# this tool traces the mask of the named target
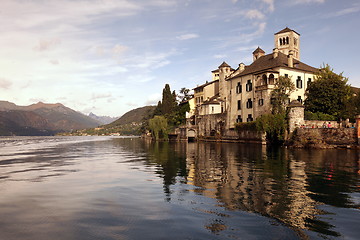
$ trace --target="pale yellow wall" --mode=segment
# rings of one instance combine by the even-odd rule
[[[274,46],[279,49],[279,51],[287,55],[288,55],[290,49],[294,51],[294,58],[300,60],[300,36],[294,32],[287,32],[285,33],[278,34],[274,36],[274,41],[275,45]],[[279,40],[281,38],[287,38],[285,37],[289,37],[289,43],[290,44],[280,45]],[[296,38],[296,41],[293,39]]]
[[[199,109],[199,115],[206,115],[213,114],[217,114],[221,113],[221,105],[219,104],[208,104],[204,105],[201,105]]]
[[[298,98],[298,96],[302,96],[301,97],[304,102],[305,98],[305,92],[308,85],[308,78],[311,78],[312,82],[314,78],[314,74],[300,71],[295,69],[281,69],[279,70],[281,76],[285,76],[285,74],[288,74],[295,86],[296,87],[296,83],[298,76],[300,76],[303,82],[303,84],[302,88],[296,88],[295,87],[295,91],[290,95],[290,101],[299,99]]]
[[[254,93],[255,89],[254,78],[256,78],[252,75],[248,75],[240,77],[228,81],[228,86],[231,91],[231,95],[228,91],[228,105],[227,109],[228,115],[228,128],[233,128],[236,121],[238,115],[241,115],[244,123],[248,117],[248,114],[252,114],[252,116],[255,120],[254,111],[255,106],[254,97]],[[252,80],[252,91],[248,92],[246,90],[246,85],[248,80]],[[236,87],[238,82],[241,82],[242,88],[242,93],[236,93]],[[246,103],[250,98],[253,102],[253,107],[249,109],[246,107]],[[238,110],[237,105],[238,100],[241,100],[241,110]]]

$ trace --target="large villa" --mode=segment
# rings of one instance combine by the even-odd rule
[[[252,121],[260,116],[271,112],[270,95],[275,83],[280,76],[289,77],[295,85],[296,89],[290,96],[289,103],[294,100],[303,101],[305,96],[305,91],[309,83],[313,80],[314,76],[318,69],[308,65],[300,61],[300,34],[290,28],[286,28],[274,34],[274,41],[275,45],[272,53],[266,54],[259,46],[253,53],[253,62],[249,65],[240,63],[235,70],[224,61],[217,69],[212,71],[212,80],[194,88],[194,97],[190,102],[191,110],[187,117],[189,121],[188,127],[194,130],[195,134],[199,136],[206,136],[221,131],[222,135],[230,134],[236,122],[247,122]]]

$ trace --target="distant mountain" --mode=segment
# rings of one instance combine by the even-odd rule
[[[118,119],[118,117],[102,116],[98,116],[91,112],[88,116],[93,119],[97,121],[102,123],[103,124],[108,124]]]
[[[55,132],[68,131],[88,128],[95,127],[101,124],[101,123],[85,115],[75,111],[59,103],[53,104],[48,104],[40,102],[29,106],[19,106],[13,103],[5,101],[0,101],[0,107],[1,115],[0,128],[3,133],[9,132],[15,135],[25,135],[22,132],[23,128],[37,130],[44,133],[45,136]],[[29,135],[40,135],[35,133]]]
[[[13,135],[31,136],[38,135],[53,135],[56,131],[55,127],[46,119],[35,113],[34,112],[17,110],[11,110],[7,111],[0,111],[0,135],[6,136]]]
[[[156,107],[157,106],[144,106],[146,107],[142,107],[135,109],[131,110],[125,114],[115,121],[107,125],[112,127],[115,126],[128,124],[137,123],[142,123],[144,120],[149,118],[153,113]]]

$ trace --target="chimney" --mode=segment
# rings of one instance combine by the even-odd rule
[[[240,63],[239,66],[240,73],[241,72],[245,70],[245,64],[244,63]]]
[[[288,67],[294,68],[293,67],[293,50],[290,50],[288,56]]]
[[[279,52],[278,48],[274,48],[273,51],[273,57],[274,59],[278,57],[278,52]]]

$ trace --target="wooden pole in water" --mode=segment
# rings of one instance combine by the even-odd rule
[[[357,115],[356,118],[356,127],[357,131],[358,145],[360,145],[360,115]]]

